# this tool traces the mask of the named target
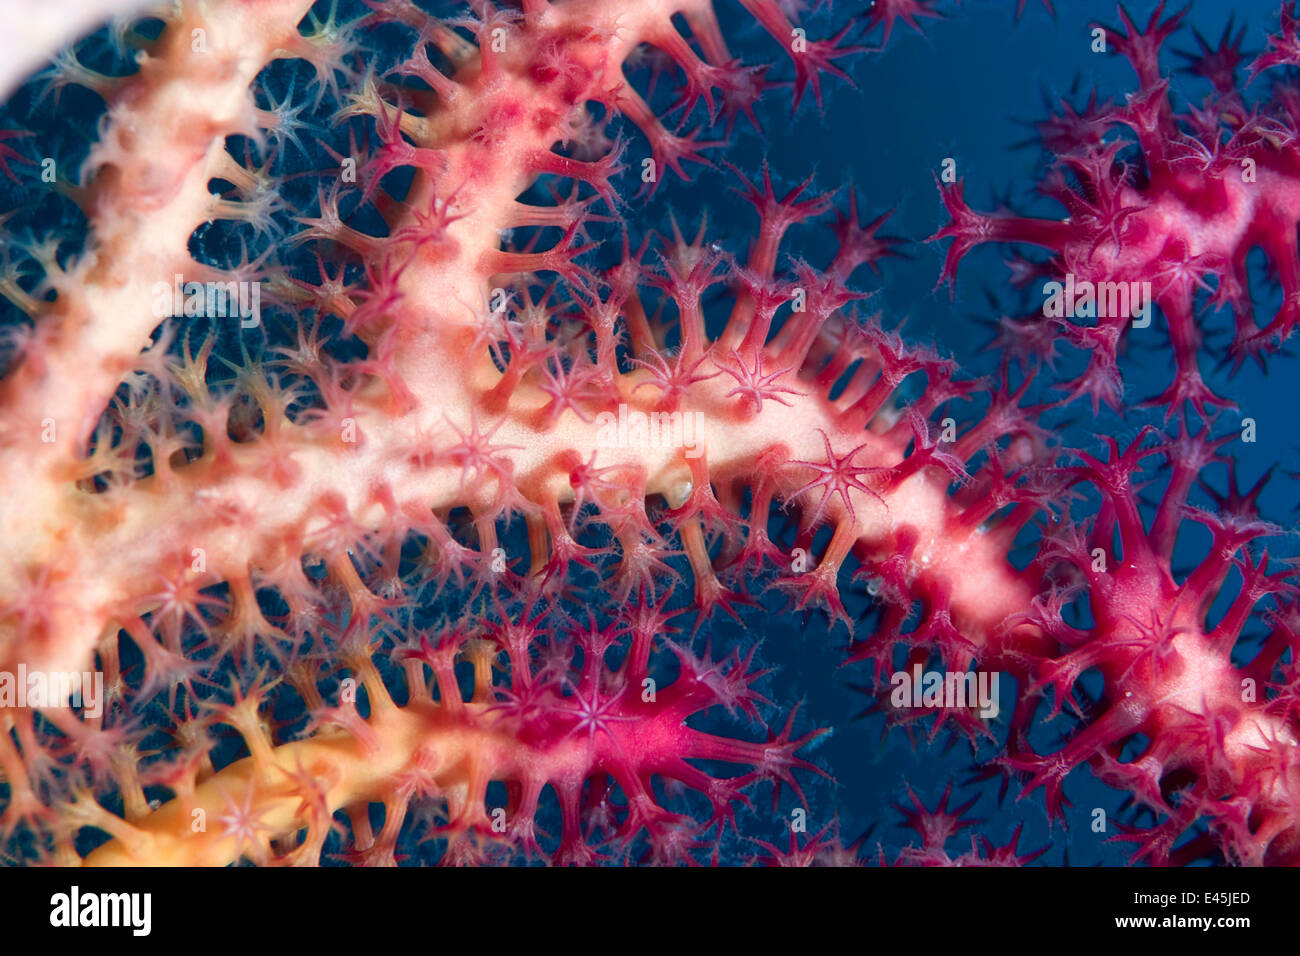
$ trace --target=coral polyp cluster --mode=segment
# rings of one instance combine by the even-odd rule
[[[1238,367],[1249,358],[1261,364],[1288,339],[1297,322],[1300,291],[1295,234],[1300,217],[1300,169],[1295,141],[1300,105],[1293,77],[1277,68],[1298,65],[1294,18],[1284,7],[1280,33],[1268,37],[1269,49],[1246,64],[1242,49],[1243,31],[1232,37],[1230,24],[1215,48],[1198,35],[1199,52],[1187,55],[1190,71],[1209,80],[1213,90],[1200,102],[1179,103],[1158,58],[1188,10],[1165,16],[1162,2],[1141,27],[1121,8],[1121,27],[1097,27],[1111,51],[1126,57],[1137,76],[1137,86],[1121,103],[1091,99],[1079,110],[1063,101],[1061,113],[1038,125],[1053,161],[1038,187],[1065,210],[1065,218],[1053,220],[974,212],[965,202],[960,181],[944,187],[944,201],[951,219],[933,238],[950,239],[942,276],[954,282],[958,264],[968,250],[986,241],[1024,244],[1047,249],[1050,259],[1016,262],[1018,284],[1068,274],[1101,290],[1091,309],[1074,315],[1092,322],[1062,322],[1058,335],[1092,355],[1088,370],[1072,383],[1072,394],[1119,406],[1123,387],[1115,357],[1134,313],[1130,308],[1106,308],[1117,290],[1145,283],[1147,297],[1166,319],[1173,355],[1175,380],[1149,403],[1175,411],[1188,402],[1201,413],[1230,404],[1204,385],[1198,354],[1211,314],[1226,309],[1232,318],[1232,342],[1215,357]],[[1281,286],[1281,304],[1273,316],[1259,322],[1247,264],[1248,253],[1261,249]]]
[[[677,237],[649,264],[642,249],[595,268],[587,232],[621,215],[627,202],[612,186],[629,146],[604,132],[612,112],[626,116],[646,134],[646,187],[702,158],[703,141],[669,131],[621,71],[640,43],[665,51],[685,72],[688,101],[727,125],[763,87],[758,72],[732,61],[707,3],[688,11],[697,53],[669,19],[679,7],[605,4],[533,5],[522,11],[484,5],[442,20],[408,3],[385,3],[350,23],[285,3],[184,9],[165,22],[136,73],[113,79],[64,59],[51,86],[77,81],[110,99],[105,135],[70,194],[89,219],[87,253],[67,264],[46,257],[43,303],[15,276],[9,297],[34,320],[14,327],[15,353],[4,381],[8,469],[38,479],[6,502],[5,664],[76,670],[93,654],[107,681],[107,712],[96,718],[18,710],[0,748],[7,783],[6,832],[35,828],[38,850],[73,860],[91,827],[115,838],[86,857],[92,863],[318,862],[336,811],[351,813],[348,858],[393,861],[408,802],[419,797],[447,862],[536,856],[574,863],[638,853],[672,863],[701,852],[754,782],[790,782],[810,733],[768,730],[758,741],[730,740],[687,726],[687,717],[716,708],[759,721],[752,648],[713,660],[671,640],[665,601],[682,582],[671,556],[688,557],[702,611],[737,600],[712,569],[708,538],[721,530],[740,552],[742,517],[709,490],[713,475],[746,473],[762,457],[771,485],[795,489],[803,476],[758,413],[803,392],[794,381],[837,308],[853,298],[840,283],[886,250],[855,219],[841,223],[842,247],[810,305],[768,350],[772,312],[793,294],[773,274],[784,231],[829,206],[752,190],[762,236],[743,271],[718,247]],[[302,60],[317,101],[335,99],[331,170],[288,172],[312,98],[259,105],[248,83],[265,62]],[[701,301],[709,287],[742,274],[747,284],[724,344],[706,333]],[[416,52],[380,74],[359,52],[359,35],[396,29]],[[795,100],[842,54],[831,41],[799,42]],[[655,788],[675,782],[702,792],[713,808],[703,821],[664,810]],[[666,442],[606,441],[601,415],[665,423]],[[647,291],[677,311],[672,349],[642,299]],[[545,788],[560,822],[553,846],[532,823]],[[800,37],[775,5],[757,4],[754,14],[770,32]],[[187,251],[182,237],[223,220],[238,227]],[[249,756],[219,755],[218,725],[237,729]],[[690,760],[742,764],[746,776],[709,776]],[[504,823],[488,815],[488,785],[505,785]],[[210,321],[214,288],[239,322]],[[250,282],[268,306],[256,314],[236,292]],[[649,658],[672,649],[675,668],[651,677]],[[276,734],[267,729],[274,708],[299,714]],[[387,807],[381,836],[370,833],[370,804]],[[150,148],[137,131],[191,140]],[[687,448],[682,415],[704,424]],[[106,789],[122,802],[114,812],[97,802]],[[262,96],[281,78],[266,68]],[[239,39],[257,24],[258,46]]]
[[[443,9],[411,0],[226,2],[186,2],[117,24],[63,54],[14,97],[0,165],[20,193],[3,217],[4,368],[0,378],[0,675],[39,675],[19,699],[0,692],[0,839],[13,861],[126,865],[489,863],[1025,865],[1049,848],[966,815],[978,799],[889,782],[909,843],[872,841],[835,816],[838,767],[818,757],[832,730],[816,692],[801,701],[769,658],[778,620],[810,642],[836,643],[892,739],[966,739],[979,779],[997,779],[1052,825],[1071,822],[1064,781],[1078,769],[1131,797],[1105,839],[1132,843],[1135,862],[1296,862],[1295,571],[1269,554],[1281,535],[1230,463],[1241,431],[1199,371],[1200,318],[1224,304],[1234,312],[1233,370],[1290,332],[1295,263],[1288,78],[1255,104],[1237,87],[1240,37],[1191,58],[1215,91],[1203,107],[1177,110],[1160,54],[1183,14],[1100,31],[1136,68],[1139,87],[1124,106],[1090,104],[1040,125],[1055,161],[1043,190],[1067,209],[1065,221],[975,213],[947,177],[944,278],[980,243],[1038,244],[1050,258],[1014,261],[1014,278],[1098,289],[1092,308],[1003,321],[994,364],[908,339],[870,290],[904,250],[886,189],[827,188],[804,170],[789,178],[749,148],[771,101],[820,112],[898,32],[940,20],[931,3],[878,3],[864,16],[751,0],[725,13],[706,0],[534,0]],[[1145,290],[1171,333],[1176,379],[1146,418],[1124,413],[1120,346],[1142,303],[1098,315],[1119,289]],[[664,209],[661,195],[703,170],[724,174],[745,224],[720,228],[696,208]],[[40,123],[60,97],[101,118],[80,168]],[[1258,245],[1277,268],[1284,311],[1258,325],[1244,259]],[[1121,426],[1099,446],[1062,418],[1091,398],[1119,408]],[[1287,11],[1250,77],[1291,64],[1296,21]],[[1058,341],[1085,349],[1087,367],[1074,379],[1055,365]]]
[[[717,707],[757,720],[761,696],[750,686],[762,674],[736,655],[724,660],[703,659],[669,641],[681,665],[678,677],[659,686],[648,665],[652,646],[661,643],[665,617],[642,605],[606,626],[583,628],[535,605],[476,634],[457,627],[436,636],[413,632],[407,644],[385,649],[384,659],[401,665],[407,698],[400,707],[390,696],[364,636],[344,634],[337,652],[355,678],[343,678],[337,704],[324,703],[317,669],[305,662],[290,668],[293,705],[307,710],[304,734],[277,744],[264,724],[284,678],[266,676],[232,687],[233,703],[214,706],[176,730],[187,749],[141,774],[141,783],[164,785],[177,796],[157,810],[122,820],[85,797],[72,803],[70,818],[105,830],[116,838],[88,855],[88,865],[224,865],[246,858],[258,864],[318,863],[340,810],[349,813],[351,862],[394,866],[399,860],[399,839],[414,801],[420,808],[411,825],[424,836],[445,841],[441,860],[464,864],[546,856],[552,863],[591,864],[609,855],[613,862],[683,863],[709,848],[708,829],[696,817],[666,810],[651,781],[696,791],[712,809],[704,823],[723,827],[755,781],[796,784],[792,773],[812,767],[794,754],[818,733],[791,740],[789,727],[753,742],[718,736],[688,727],[686,718]],[[236,729],[250,754],[216,771],[208,761],[218,723]],[[549,834],[536,822],[544,787],[552,788],[558,805],[560,830]],[[741,767],[745,773],[713,777],[689,762],[707,759]],[[472,692],[464,700],[455,666],[464,659],[474,667]],[[493,662],[504,653],[511,661],[509,685],[493,684]],[[608,666],[605,655],[630,633],[626,655],[617,669]],[[506,799],[494,808],[487,797],[489,784],[504,785]],[[355,706],[359,679],[369,713],[363,718]],[[371,820],[371,804],[384,807],[378,834]],[[438,803],[445,818],[435,827],[430,804]]]

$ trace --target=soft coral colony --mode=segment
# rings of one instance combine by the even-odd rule
[[[861,24],[832,9],[802,26],[775,0],[742,3],[789,61],[772,67],[739,61],[707,0],[534,0],[433,15],[408,0],[371,0],[355,20],[303,0],[185,3],[110,34],[138,68],[117,77],[62,54],[44,80],[46,96],[91,89],[108,107],[80,177],[52,183],[65,219],[85,222],[85,251],[61,254],[58,234],[19,234],[24,208],[11,212],[0,290],[18,311],[0,389],[4,546],[0,561],[0,672],[104,672],[105,708],[5,707],[0,745],[5,853],[18,860],[128,864],[398,862],[433,846],[441,862],[712,862],[768,796],[786,813],[818,774],[800,708],[767,700],[756,626],[727,651],[707,639],[715,621],[750,619],[773,592],[795,611],[815,610],[877,683],[901,663],[1010,674],[1018,696],[998,723],[953,705],[934,721],[997,748],[985,767],[1064,814],[1064,777],[1083,765],[1151,811],[1120,833],[1146,861],[1293,862],[1298,847],[1293,582],[1260,541],[1275,533],[1234,479],[1214,510],[1191,507],[1192,490],[1229,459],[1236,432],[1202,413],[1222,403],[1198,384],[1195,290],[1206,286],[1238,316],[1237,357],[1290,332],[1289,314],[1256,331],[1237,257],[1262,244],[1293,299],[1295,217],[1228,179],[1250,157],[1262,184],[1294,177],[1294,89],[1281,80],[1257,101],[1240,92],[1232,43],[1195,60],[1217,91],[1205,105],[1176,113],[1157,54],[1178,17],[1109,31],[1137,69],[1140,89],[1127,105],[1069,112],[1044,128],[1060,156],[1049,181],[1072,215],[1067,225],[974,214],[951,188],[948,274],[979,241],[1040,243],[1056,255],[1021,271],[1157,281],[1178,364],[1165,430],[1093,454],[1062,449],[1028,391],[1059,338],[1092,351],[1093,365],[1067,392],[1113,399],[1119,326],[1019,328],[1021,368],[984,380],[868,318],[857,283],[896,247],[854,195],[776,186],[767,168],[734,171],[756,216],[745,251],[641,216],[661,180],[717,156],[774,85],[816,101],[869,41],[927,6],[879,3]],[[910,795],[904,818],[921,840],[889,863],[1019,863],[1038,854],[967,830],[966,809]],[[178,276],[207,289],[259,283],[266,321],[157,315],[155,286]],[[754,838],[747,856],[766,863],[853,862],[860,854],[828,824],[783,846]],[[822,266],[781,257],[786,238],[836,209],[833,251]],[[610,440],[610,420],[693,424],[692,442]],[[1173,572],[1174,539],[1189,524],[1207,525],[1213,543],[1190,573]],[[1295,20],[1287,13],[1252,74],[1296,61]],[[1080,711],[1076,730],[1052,749],[1029,742],[1036,724],[1062,708]],[[1253,660],[1233,659],[1251,621],[1270,629]],[[0,141],[11,174],[29,160],[22,135]],[[1084,671],[1100,672],[1105,689],[1085,702],[1074,693]],[[1154,510],[1138,498],[1152,480],[1163,485]],[[660,74],[678,76],[677,100],[664,98]],[[374,51],[401,43],[405,56],[390,64]],[[1029,538],[1036,553],[1028,563],[1009,558]],[[627,78],[649,63],[650,86]]]

